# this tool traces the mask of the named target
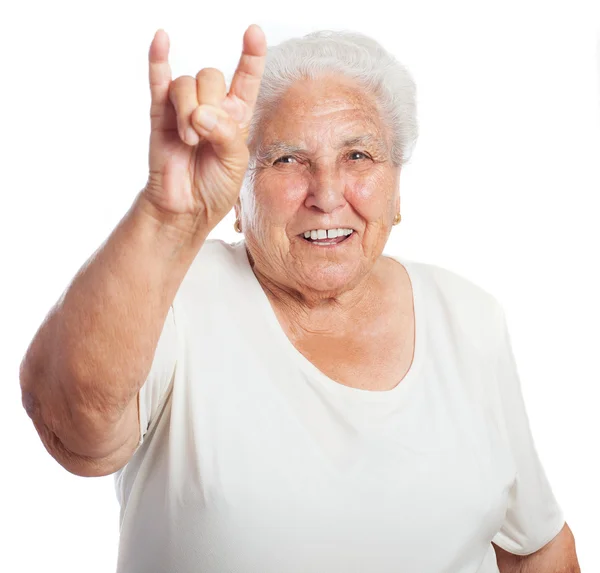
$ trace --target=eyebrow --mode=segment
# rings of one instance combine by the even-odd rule
[[[290,154],[301,153],[307,153],[306,149],[300,146],[294,145],[281,141],[276,141],[267,145],[260,145],[256,153],[256,160],[264,162],[272,158]],[[343,141],[336,148],[337,150],[358,145],[370,145],[376,148],[377,151],[382,152],[387,151],[387,147],[381,139],[371,134],[365,134],[348,138]]]

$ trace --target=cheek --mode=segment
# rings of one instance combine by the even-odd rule
[[[307,176],[300,173],[275,173],[257,179],[255,187],[256,206],[262,213],[268,217],[272,224],[280,223],[285,224],[298,210],[305,200],[308,186]]]
[[[383,173],[374,172],[365,177],[357,177],[352,180],[348,186],[348,200],[356,211],[368,222],[378,220],[387,215],[388,208],[392,199],[393,181]]]

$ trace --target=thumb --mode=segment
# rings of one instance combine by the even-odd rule
[[[229,161],[234,160],[238,160],[242,162],[247,162],[248,158],[248,150],[244,138],[236,121],[233,120],[229,114],[219,107],[204,104],[197,107],[193,112],[191,118],[191,124],[201,137],[208,141],[212,146],[219,159]]]

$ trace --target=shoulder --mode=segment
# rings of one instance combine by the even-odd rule
[[[212,297],[219,295],[226,295],[239,284],[244,272],[245,247],[242,242],[231,243],[218,239],[207,239],[197,253],[184,278],[175,299],[190,298],[196,301],[200,299],[203,294]]]
[[[236,253],[242,242],[234,243],[229,243],[220,239],[207,239],[202,246],[195,258],[191,268],[202,266],[212,265],[221,266],[235,263]]]
[[[423,277],[431,288],[435,289],[439,296],[455,304],[475,312],[482,311],[498,305],[499,301],[493,293],[471,278],[445,267],[431,263],[409,261],[411,265],[416,265],[420,277]]]
[[[402,262],[418,281],[428,313],[433,313],[452,329],[467,334],[476,346],[494,344],[503,314],[502,304],[494,293],[469,277],[446,267],[431,263],[400,258]]]
[[[202,280],[209,280],[211,276],[216,277],[225,274],[234,274],[242,270],[241,259],[241,255],[245,255],[243,242],[233,243],[229,243],[220,239],[208,239],[202,246],[191,265],[186,276],[186,280],[190,280],[202,274]]]

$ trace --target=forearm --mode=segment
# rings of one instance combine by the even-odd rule
[[[512,554],[493,543],[496,554],[498,566],[500,573],[581,573],[577,556],[574,536],[569,526],[565,523],[564,527],[556,537],[543,547],[531,555],[521,556]]]
[[[515,573],[582,573],[576,559],[570,555],[563,555],[559,558],[539,552],[522,558],[519,564],[519,568],[515,570]],[[502,569],[500,573],[504,573]]]
[[[112,448],[110,430],[116,427],[122,413],[138,392],[150,369],[153,357],[168,310],[189,267],[208,234],[193,228],[193,222],[165,220],[140,193],[130,209],[104,243],[83,266],[46,318],[29,346],[21,367],[21,383],[24,405],[36,424],[48,427],[69,450],[80,455],[101,457]]]
[[[577,563],[571,561],[567,563],[553,562],[541,555],[533,554],[521,558],[515,565],[509,566],[499,566],[500,573],[582,573]]]

